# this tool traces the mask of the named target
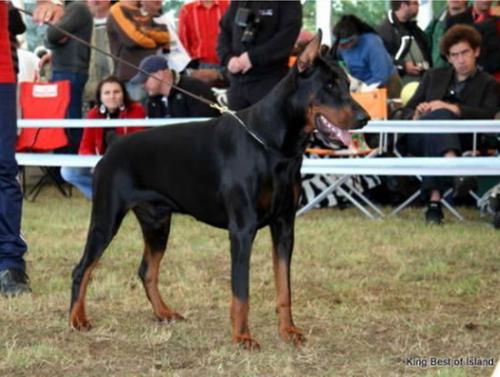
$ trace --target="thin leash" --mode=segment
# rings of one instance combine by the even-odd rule
[[[226,106],[217,103],[195,94],[172,83],[169,83],[151,74],[137,66],[121,58],[94,45],[54,24],[50,23],[47,21],[43,21],[44,24],[55,29],[70,38],[74,40],[119,62],[126,65],[131,68],[166,85],[168,85],[185,94],[217,110],[222,114],[226,113],[235,118],[238,122],[250,136],[267,150],[268,148],[267,144],[246,125],[236,113],[235,111],[231,110]],[[17,7],[12,7],[15,9],[33,18],[33,13]]]

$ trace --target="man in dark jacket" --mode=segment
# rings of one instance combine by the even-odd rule
[[[200,96],[213,102],[216,102],[215,96],[208,85],[201,81],[183,74],[181,75],[174,71],[169,69],[167,61],[164,57],[158,55],[154,55],[145,58],[141,61],[140,66],[141,70],[146,71],[149,75],[140,72],[131,79],[131,83],[138,85],[142,85],[148,94],[147,107],[147,114],[149,118],[182,117],[214,117],[220,115],[217,111],[206,104],[172,87],[171,83],[194,94]]]
[[[461,24],[451,27],[444,35],[441,42],[441,53],[448,58],[451,67],[433,69],[425,74],[416,92],[407,105],[405,111],[416,120],[421,119],[432,120],[459,119],[492,119],[497,111],[498,101],[497,84],[493,77],[477,68],[477,59],[480,53],[481,35],[471,26]],[[464,145],[467,139],[461,140],[458,134],[412,134],[407,139],[408,152],[417,156],[435,156],[456,157],[469,146]],[[443,216],[440,205],[441,196],[445,185],[444,179],[424,177],[422,188],[430,192],[430,204],[425,216],[428,223],[441,223]]]
[[[84,45],[80,42],[67,36],[61,29],[75,35],[90,44],[93,26],[93,18],[86,3],[77,1],[66,1],[65,11],[64,15],[57,24],[58,28],[48,28],[45,44],[51,50],[52,64],[52,81],[59,81],[69,80],[71,83],[71,96],[68,111],[68,118],[73,119],[82,119],[83,91],[88,78],[89,63],[90,57],[90,48]],[[78,151],[83,129],[79,128],[66,129],[69,144],[67,148],[69,153]]]
[[[233,110],[238,110],[250,106],[265,96],[288,72],[288,60],[302,25],[302,8],[299,1],[232,1],[227,11],[221,20],[217,48],[217,53],[222,65],[228,69],[230,81],[230,87],[228,93],[228,99],[229,107]]]
[[[382,39],[387,50],[392,57],[400,75],[405,83],[412,81],[420,81],[421,77],[425,71],[429,69],[432,63],[430,52],[424,33],[413,19],[417,16],[419,8],[419,4],[418,0],[391,0],[391,8],[386,18],[379,26],[377,30]]]

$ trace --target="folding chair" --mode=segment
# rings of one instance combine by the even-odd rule
[[[455,217],[461,221],[464,220],[463,216],[446,200],[452,193],[453,195],[454,188],[452,187],[444,192],[440,201],[443,207],[447,208]],[[416,200],[422,194],[422,190],[420,189],[416,191],[402,203],[391,212],[391,215],[395,215]],[[477,138],[477,134],[473,133],[473,138],[472,149],[464,152],[461,157],[457,156],[456,158],[467,157],[471,157],[481,155],[481,148],[478,148]],[[475,191],[469,189],[467,192],[475,201],[476,205],[481,209],[483,208],[486,199],[477,195]],[[484,155],[493,156],[497,155],[498,151],[497,149],[489,149],[487,148],[483,151]],[[396,147],[396,142],[394,145],[394,152],[398,157],[402,157]],[[416,177],[421,181],[422,181],[421,175]]]
[[[44,83],[22,82],[19,85],[19,98],[22,116],[25,119],[64,119],[66,115],[70,100],[70,81],[66,80],[53,83]],[[60,148],[67,146],[68,142],[64,128],[23,128],[18,136],[16,148],[18,152],[24,151],[37,152],[52,152]],[[70,196],[71,192],[64,189],[56,171],[52,168],[48,167],[39,167],[42,171],[43,175],[32,188],[29,193],[26,193],[26,180],[25,171],[23,168],[23,191],[27,199],[34,201],[45,184],[52,182],[63,196]]]
[[[362,185],[356,183],[355,177],[350,175],[339,176],[321,175],[321,182],[324,186],[321,193],[320,193],[310,200],[297,212],[297,217],[310,209],[316,206],[329,195],[335,191],[344,197],[368,217],[372,219],[385,216],[382,211],[362,193]],[[353,135],[353,141],[348,150],[338,150],[322,148],[308,148],[305,153],[310,156],[325,158],[371,158],[381,153],[382,138],[379,141],[379,147],[375,148],[370,148],[365,141],[363,134],[357,133]],[[387,89],[376,89],[378,90],[367,92],[351,93],[353,97],[369,114],[372,119],[386,119],[387,115]],[[304,190],[306,195],[310,197],[313,196],[307,192],[307,186]]]

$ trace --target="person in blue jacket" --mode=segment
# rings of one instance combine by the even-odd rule
[[[365,23],[354,15],[344,15],[333,28],[334,44],[331,51],[332,58],[343,61],[349,73],[357,79],[369,85],[378,84],[378,87],[387,87],[389,98],[399,97],[401,86],[401,82],[396,68],[380,37],[372,27]]]

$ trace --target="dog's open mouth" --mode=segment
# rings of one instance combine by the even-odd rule
[[[332,140],[338,140],[342,142],[345,146],[349,146],[351,142],[352,138],[351,134],[347,131],[335,125],[328,120],[324,115],[318,114],[315,119],[316,127],[323,135]]]

